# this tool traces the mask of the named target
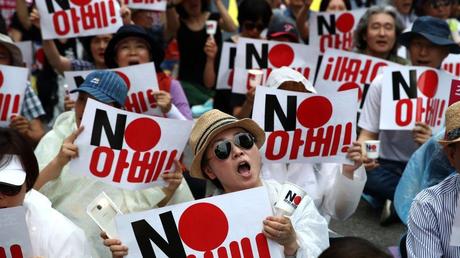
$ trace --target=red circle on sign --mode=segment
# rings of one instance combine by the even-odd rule
[[[296,196],[293,201],[293,202],[295,205],[299,205],[302,199],[300,196]]]
[[[295,55],[293,50],[289,45],[285,44],[278,44],[270,49],[268,56],[268,58],[270,62],[274,67],[279,68],[283,66],[290,66],[292,63],[294,59],[294,55]]]
[[[300,124],[307,128],[317,128],[322,126],[329,121],[332,115],[333,108],[331,102],[327,98],[320,96],[313,96],[303,101],[299,106],[297,112],[297,118]]]
[[[2,86],[4,81],[4,77],[2,71],[0,71],[0,88]]]
[[[161,135],[161,129],[157,122],[151,119],[147,118],[138,118],[140,119],[133,120],[127,127],[125,131],[125,138],[126,142],[130,148],[136,151],[142,152],[147,151],[153,148],[159,142]]]
[[[432,70],[427,70],[420,75],[417,81],[417,86],[420,91],[427,97],[431,98],[434,97],[437,91],[438,83],[438,77],[436,72]]]
[[[69,0],[75,5],[81,6],[89,4],[91,1],[92,0]]]
[[[360,101],[362,97],[362,90],[358,84],[354,82],[349,82],[342,84],[338,89],[338,91],[345,91],[353,89],[358,89],[358,101]]]
[[[228,221],[223,211],[218,207],[209,203],[197,203],[187,208],[183,213],[180,218],[178,225],[180,236],[184,243],[191,248],[198,251],[207,251],[215,249],[221,245],[227,237],[229,228]]]
[[[338,16],[336,23],[336,27],[339,31],[343,33],[351,31],[354,25],[354,18],[352,14],[348,13],[341,14],[339,18]]]
[[[126,84],[129,91],[131,84],[130,86],[130,82],[128,76],[122,72],[118,71],[115,71],[115,73],[119,75],[123,80]]]

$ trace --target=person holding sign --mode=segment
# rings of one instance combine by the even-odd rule
[[[26,211],[26,222],[31,243],[34,257],[91,257],[89,246],[83,231],[51,206],[51,202],[43,195],[32,188],[36,181],[39,173],[37,160],[29,143],[17,131],[7,128],[0,128],[0,209],[21,206],[25,207]]]
[[[211,98],[215,94],[212,88],[215,84],[215,77],[210,77],[209,73],[215,73],[211,65],[215,60],[211,58],[205,50],[205,46],[211,44],[216,44],[220,50],[222,43],[222,36],[221,29],[230,32],[235,32],[238,28],[229,14],[222,0],[212,0],[217,8],[218,13],[208,12],[210,1],[206,0],[168,0],[166,15],[167,20],[165,31],[167,40],[176,36],[180,54],[179,61],[179,73],[178,78],[181,82],[189,102],[191,106],[203,104]],[[207,30],[208,25],[215,28],[213,35],[208,35]]]
[[[239,120],[218,110],[211,110],[199,118],[192,131],[190,138],[190,145],[195,156],[190,169],[192,176],[210,180],[216,188],[210,194],[217,195],[262,186],[266,187],[270,195],[270,200],[274,203],[277,199],[282,186],[278,182],[271,180],[264,180],[260,179],[261,157],[258,149],[262,146],[265,140],[265,133],[252,119]],[[328,245],[327,224],[323,217],[319,215],[312,200],[306,195],[300,202],[297,208],[291,216],[272,216],[263,221],[263,231],[266,237],[275,241],[284,247],[284,253],[286,257],[317,257]]]
[[[381,98],[383,77],[380,73],[374,80],[369,89],[360,118],[358,125],[361,129],[358,141],[363,143],[368,140],[375,140],[379,139],[381,143],[380,150],[381,155],[378,160],[365,158],[364,160],[368,174],[368,180],[365,187],[364,192],[381,201],[386,200],[393,200],[395,189],[403,172],[409,158],[416,149],[430,138],[432,133],[430,127],[426,124],[422,122],[418,122],[412,131],[396,130],[380,130],[379,126],[381,113]],[[411,30],[400,35],[398,39],[400,43],[408,49],[412,65],[419,66],[427,66],[432,68],[439,69],[444,59],[450,53],[460,53],[460,48],[455,42],[450,39],[450,31],[446,22],[440,19],[427,16],[417,18]],[[381,222],[385,224],[385,219]]]
[[[91,98],[118,108],[123,108],[128,90],[124,81],[114,71],[96,71],[89,74],[81,86],[73,91],[79,93],[75,106],[75,111],[69,111],[62,114],[58,117],[52,130],[46,134],[35,150],[41,169],[40,175],[34,187],[49,197],[55,207],[77,224],[84,229],[92,244],[92,257],[109,257],[108,250],[102,245],[99,237],[100,231],[97,226],[86,213],[86,206],[103,191],[117,204],[122,212],[128,212],[144,210],[166,204],[193,200],[193,197],[187,185],[183,179],[180,164],[176,163],[176,171],[164,175],[163,179],[170,184],[162,188],[154,187],[145,190],[135,191],[122,190],[96,180],[85,177],[75,176],[69,169],[68,163],[70,159],[78,157],[78,147],[72,142],[77,138],[79,133],[83,130],[80,126],[87,99]]]
[[[353,214],[359,203],[366,180],[366,173],[362,162],[361,147],[358,142],[354,142],[348,149],[347,156],[355,163],[352,165],[345,165],[330,163],[305,164],[297,163],[287,164],[279,163],[263,164],[261,173],[263,178],[268,179],[273,179],[281,183],[288,181],[296,184],[304,188],[312,199],[320,214],[329,221],[331,217],[340,220],[344,220]],[[290,68],[284,67],[272,71],[266,82],[266,86],[284,90],[300,92],[311,92],[316,93],[310,82],[300,73]]]
[[[192,119],[191,111],[183,90],[179,82],[171,78],[163,72],[160,66],[164,58],[164,51],[162,47],[151,35],[147,33],[145,29],[137,25],[123,25],[117,32],[110,41],[105,52],[105,62],[108,68],[127,67],[125,66],[154,62],[160,91],[154,93],[157,104],[165,117],[181,119]]]
[[[449,176],[440,183],[422,191],[417,195],[412,203],[409,214],[407,241],[407,253],[408,257],[420,258],[431,257],[460,257],[460,213],[458,202],[458,195],[460,188],[459,174],[460,166],[460,103],[458,102],[448,107],[446,114],[446,132],[443,138],[439,140],[448,159],[450,163],[455,169],[456,173]]]
[[[20,116],[19,114],[11,118],[10,127],[18,131],[34,146],[38,143],[45,133],[41,117],[45,115],[45,112],[41,103],[38,97],[34,92],[29,83],[26,88]],[[10,37],[0,33],[0,65],[6,65],[19,67],[23,66],[22,54],[20,50],[13,42]]]
[[[356,52],[405,65],[409,64],[407,60],[396,55],[399,45],[396,40],[404,29],[404,26],[398,18],[397,10],[393,7],[388,5],[371,6],[360,19],[354,34],[354,40],[356,47]]]

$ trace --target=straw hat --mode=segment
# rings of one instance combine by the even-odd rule
[[[205,113],[197,120],[191,133],[189,143],[193,152],[194,157],[190,171],[193,177],[204,178],[201,167],[201,163],[203,155],[209,145],[215,136],[221,132],[231,128],[242,128],[252,134],[255,138],[255,143],[258,148],[262,146],[265,140],[265,133],[253,120],[248,118],[239,120],[232,116],[218,110],[214,109]]]
[[[446,112],[446,122],[445,120],[446,127],[444,139],[439,140],[439,143],[444,146],[460,141],[460,102],[457,102],[448,107],[448,108]]]

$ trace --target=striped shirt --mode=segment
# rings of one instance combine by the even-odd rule
[[[450,238],[456,210],[459,190],[460,192],[460,175],[456,173],[448,177],[439,184],[424,190],[417,195],[412,204],[410,211],[408,226],[407,247],[408,257],[418,258],[435,257],[442,257],[449,258],[460,257],[460,247],[450,246]]]

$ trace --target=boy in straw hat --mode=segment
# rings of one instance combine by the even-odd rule
[[[449,107],[446,112],[446,132],[444,138],[438,141],[444,147],[444,151],[451,164],[457,172],[444,180],[440,183],[432,187],[425,189],[416,196],[411,206],[408,225],[407,246],[408,257],[414,257],[418,258],[429,257],[460,257],[460,248],[458,244],[451,243],[454,235],[453,227],[460,218],[456,215],[458,207],[457,202],[460,190],[460,157],[460,101]],[[458,232],[456,232],[457,237],[458,239]]]
[[[190,145],[194,155],[191,168],[191,176],[208,179],[214,184],[215,190],[210,194],[215,195],[243,190],[261,186],[267,187],[272,203],[276,201],[282,185],[272,180],[265,181],[260,178],[261,158],[259,151],[265,140],[265,133],[252,119],[239,120],[234,117],[217,110],[211,110],[200,117],[191,133],[190,140]],[[328,234],[327,223],[323,217],[319,215],[312,200],[306,196],[290,218],[282,216],[271,216],[262,222],[264,235],[283,246],[286,257],[317,257],[328,245]]]

